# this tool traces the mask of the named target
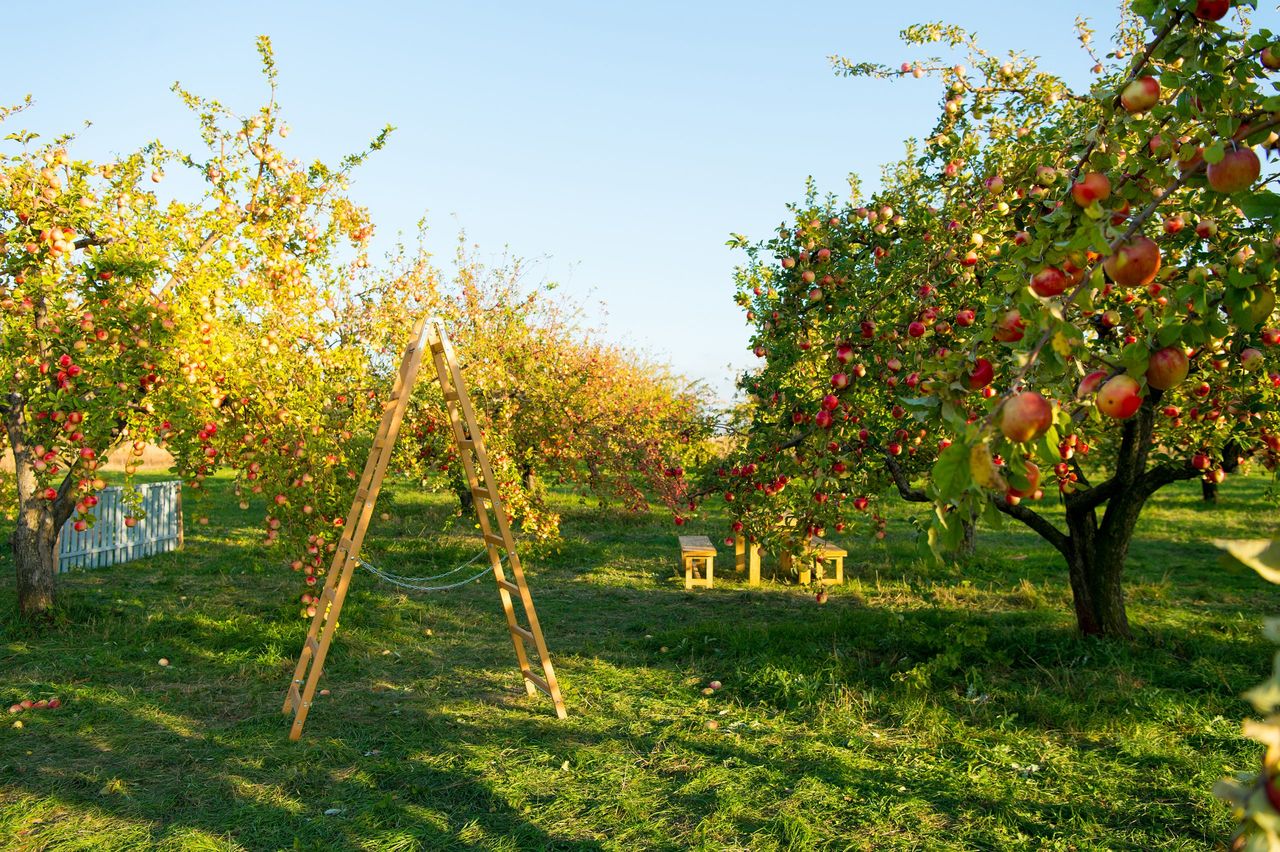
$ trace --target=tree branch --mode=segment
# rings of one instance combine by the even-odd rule
[[[1005,497],[992,497],[993,502],[999,511],[1021,522],[1033,530],[1052,545],[1065,556],[1069,556],[1069,552],[1071,548],[1071,539],[1059,530],[1045,518],[1024,505],[1010,503]]]
[[[911,502],[932,502],[923,490],[911,486],[910,482],[901,466],[894,457],[885,453],[886,466],[902,499]]]

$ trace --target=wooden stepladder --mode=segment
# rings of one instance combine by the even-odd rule
[[[506,511],[496,487],[496,481],[454,351],[440,319],[422,318],[415,325],[346,521],[313,619],[284,702],[283,714],[295,713],[289,739],[299,739],[319,681],[351,580],[360,563],[358,557],[424,354],[430,352],[445,401],[455,441],[473,502],[528,695],[540,690],[550,696],[559,719],[567,715],[552,663],[518,556]],[[543,675],[535,674],[530,665],[529,644],[536,653]],[[521,626],[512,596],[522,603],[528,626]]]

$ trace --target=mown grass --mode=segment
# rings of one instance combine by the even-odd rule
[[[525,697],[491,580],[443,594],[400,594],[362,573],[352,589],[323,683],[333,692],[314,706],[302,742],[291,744],[279,705],[307,624],[298,618],[297,579],[259,545],[258,510],[238,511],[216,481],[208,527],[189,523],[186,550],[126,566],[64,575],[58,624],[35,631],[14,622],[11,583],[0,589],[0,702],[60,695],[63,709],[0,720],[0,847],[7,849],[947,849],[1216,849],[1232,830],[1229,814],[1209,793],[1215,779],[1254,764],[1259,751],[1238,733],[1249,707],[1237,696],[1264,676],[1272,653],[1258,632],[1262,615],[1280,611],[1280,594],[1244,571],[1221,567],[1209,537],[1274,535],[1277,521],[1260,479],[1230,479],[1217,509],[1200,504],[1194,483],[1166,491],[1148,511],[1132,553],[1129,592],[1134,643],[1087,641],[1074,635],[1063,568],[1048,547],[1018,527],[981,534],[978,555],[968,565],[932,567],[919,561],[903,506],[884,544],[851,543],[846,583],[820,608],[809,592],[777,583],[750,590],[735,575],[724,547],[716,589],[685,592],[675,577],[674,530],[663,516],[631,516],[560,496],[566,542],[558,552],[525,559],[571,715],[558,722],[545,699]],[[392,518],[371,532],[371,555],[402,573],[460,562],[478,548],[447,497],[396,485]],[[722,518],[692,529],[718,535]],[[714,678],[725,687],[710,697],[700,691]]]

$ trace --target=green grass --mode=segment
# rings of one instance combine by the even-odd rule
[[[778,584],[750,590],[733,574],[731,552],[722,557],[716,589],[685,592],[674,576],[674,530],[660,515],[633,517],[559,496],[566,540],[559,553],[527,558],[534,592],[571,715],[558,722],[545,699],[525,697],[491,580],[446,593],[401,595],[362,572],[350,594],[323,684],[333,691],[313,708],[302,742],[291,744],[279,705],[307,624],[298,618],[298,579],[260,546],[259,509],[241,513],[216,481],[210,526],[189,525],[186,551],[128,565],[63,575],[59,623],[35,632],[14,623],[11,582],[0,590],[0,703],[60,695],[64,709],[0,719],[0,849],[167,849],[1203,849],[1216,847],[1232,830],[1228,812],[1208,791],[1219,776],[1255,765],[1259,750],[1238,734],[1249,707],[1237,696],[1264,676],[1272,653],[1258,631],[1262,615],[1280,611],[1280,593],[1243,571],[1221,567],[1209,537],[1275,534],[1277,521],[1259,479],[1230,479],[1217,510],[1200,505],[1195,483],[1168,490],[1149,508],[1132,552],[1128,586],[1134,643],[1085,641],[1074,635],[1063,568],[1048,547],[1018,528],[983,533],[971,565],[930,567],[918,561],[905,506],[883,544],[849,542],[848,582],[821,608],[806,591]],[[452,525],[449,499],[397,485],[393,519],[371,532],[371,554],[402,573],[460,562],[478,548],[466,524]],[[711,519],[691,529],[717,534],[724,519]],[[714,678],[725,687],[709,698],[700,690]]]

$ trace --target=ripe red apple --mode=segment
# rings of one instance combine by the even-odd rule
[[[1240,355],[1240,363],[1243,369],[1251,372],[1261,368],[1263,364],[1264,358],[1263,354],[1260,350],[1251,347],[1243,350]]]
[[[1031,278],[1030,285],[1033,292],[1042,297],[1053,297],[1062,294],[1068,286],[1068,279],[1060,268],[1048,266],[1035,273]]]
[[[967,327],[972,326],[976,318],[975,312],[970,309],[963,309],[958,311],[955,317],[955,324],[962,327]]]
[[[1217,232],[1217,224],[1214,219],[1206,217],[1199,220],[1196,225],[1195,232],[1200,239],[1207,239],[1213,237]]]
[[[1231,6],[1231,0],[1197,0],[1193,15],[1202,21],[1217,21],[1226,15]]]
[[[1086,207],[1096,201],[1104,201],[1110,196],[1112,187],[1108,177],[1098,172],[1088,172],[1079,179],[1071,188],[1071,195],[1079,206]]]
[[[1258,179],[1261,169],[1260,159],[1250,146],[1237,146],[1233,142],[1219,162],[1209,164],[1205,172],[1210,187],[1220,193],[1229,194],[1239,192],[1250,187]]]
[[[1124,287],[1135,287],[1146,286],[1154,279],[1161,266],[1161,256],[1159,248],[1155,242],[1144,236],[1139,235],[1116,247],[1115,251],[1103,261],[1103,266],[1108,276],[1118,285]]]
[[[1192,456],[1191,465],[1198,470],[1206,471],[1211,467],[1212,462],[1209,456],[1203,452],[1198,452]]]
[[[1107,381],[1098,392],[1097,397],[1098,408],[1103,414],[1116,419],[1126,419],[1137,413],[1142,401],[1139,383],[1128,375],[1120,374]]]
[[[975,363],[973,370],[969,373],[966,379],[966,383],[970,389],[978,389],[989,385],[993,379],[994,375],[994,369],[992,364],[987,358],[978,358]]]
[[[1101,370],[1097,370],[1089,373],[1082,380],[1077,391],[1077,397],[1082,399],[1094,393],[1109,374],[1105,371]]]
[[[1142,112],[1148,110],[1158,102],[1160,97],[1160,87],[1158,81],[1152,76],[1148,75],[1136,79],[1129,83],[1121,93],[1121,103],[1126,110],[1131,113]]]
[[[912,321],[908,327],[908,333],[910,337],[917,338],[923,336],[926,330],[926,326],[921,321]]]
[[[1025,323],[1022,318],[1020,312],[1015,309],[1008,312],[1002,317],[993,332],[993,336],[996,341],[1010,343],[1020,341],[1025,335]]]
[[[848,386],[849,382],[849,378],[847,374],[843,373],[835,373],[830,380],[833,388],[842,389]]]
[[[1000,428],[1007,439],[1017,442],[1027,442],[1045,433],[1052,423],[1052,405],[1040,394],[1033,391],[1025,391],[1014,396],[1005,402],[1001,411]]]
[[[1006,492],[1007,495],[1017,498],[1022,498],[1035,494],[1039,486],[1039,468],[1035,466],[1028,460],[1025,464],[1027,467],[1027,478],[1028,486],[1024,489],[1020,489],[1011,484]]]
[[[1189,361],[1185,353],[1179,347],[1168,347],[1153,353],[1150,357],[1146,377],[1149,386],[1159,390],[1168,390],[1180,384],[1186,379],[1189,369]]]
[[[854,348],[848,344],[842,344],[837,347],[836,354],[837,360],[845,364],[851,362],[854,356]]]

